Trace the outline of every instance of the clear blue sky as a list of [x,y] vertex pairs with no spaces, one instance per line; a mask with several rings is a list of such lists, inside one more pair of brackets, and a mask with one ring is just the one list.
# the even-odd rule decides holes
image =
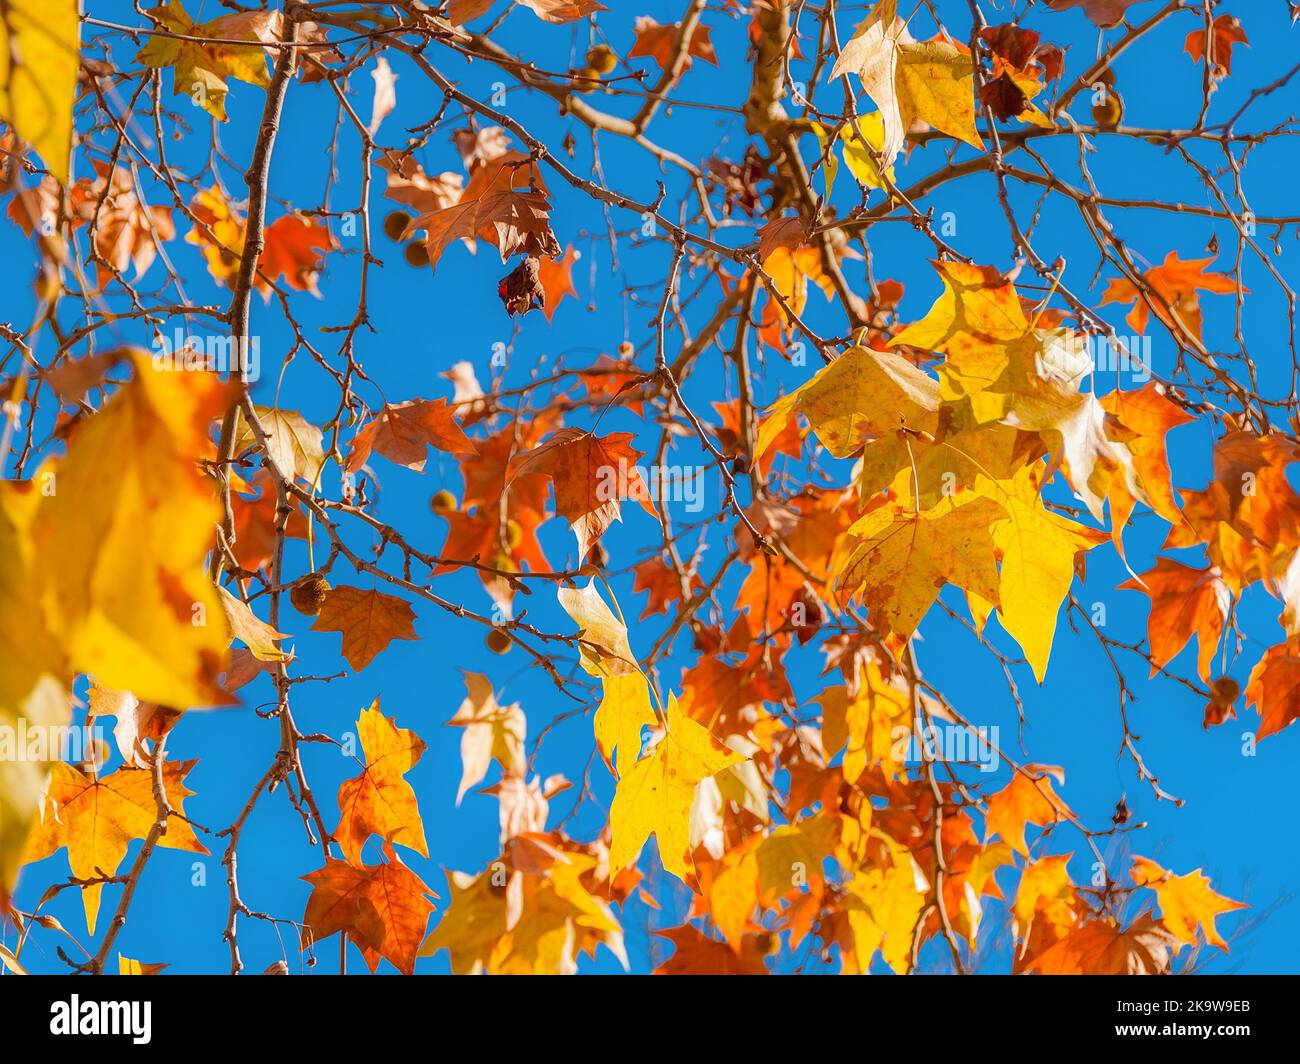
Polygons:
[[[1146,681],[1140,661],[1124,663],[1140,697],[1129,712],[1147,762],[1184,807],[1157,802],[1123,755],[1114,676],[1091,635],[1072,635],[1062,619],[1046,684],[1038,688],[1026,667],[1018,676],[1025,699],[1024,758],[1066,768],[1065,798],[1088,824],[1105,826],[1120,794],[1148,828],[1132,838],[1134,849],[1179,872],[1202,868],[1221,892],[1251,904],[1252,913],[1220,921],[1228,932],[1265,913],[1263,923],[1208,958],[1207,971],[1294,971],[1300,912],[1288,895],[1299,868],[1286,793],[1300,749],[1300,728],[1266,740],[1254,758],[1241,756],[1241,735],[1259,722],[1252,713],[1207,733],[1196,698],[1171,682]],[[430,745],[410,777],[420,799],[431,858],[401,854],[445,900],[444,867],[478,872],[498,853],[497,801],[472,792],[456,810],[460,731],[443,726],[463,697],[462,668],[488,674],[502,700],[522,703],[532,738],[569,706],[520,653],[490,655],[477,625],[451,623],[431,606],[417,605],[419,642],[395,642],[362,674],[298,689],[295,712],[301,728],[340,736],[373,699]],[[370,311],[378,333],[359,340],[359,355],[389,400],[450,395],[440,372],[467,358],[484,378],[494,342],[512,342],[513,327],[495,293],[503,269],[492,249],[449,248],[436,274],[406,267],[398,247],[376,236],[385,265],[371,288]],[[614,269],[602,216],[549,172],[556,234],[583,254],[573,274],[581,299],[565,301],[550,325],[534,312],[514,340],[508,381],[519,382],[545,362],[584,366],[629,339],[649,366],[652,307],[629,300],[624,289],[663,280],[666,251],[622,246]],[[152,860],[119,943],[123,954],[183,972],[224,971],[226,895],[219,841],[209,839],[205,886],[192,885],[191,855],[161,850]],[[259,679],[242,709],[190,715],[169,742],[172,757],[198,757],[186,813],[211,830],[227,826],[275,755],[279,729],[251,711],[271,690]],[[238,855],[243,896],[252,909],[300,919],[310,888],[297,878],[320,863],[281,793],[259,804]],[[1199,104],[1200,68],[1182,52],[1182,38],[1197,22],[1185,15],[1145,40],[1116,63],[1129,121],[1153,127],[1190,124]],[[922,629],[921,666],[973,721],[998,725],[1014,751],[1015,713],[995,662],[961,629],[933,613]],[[327,86],[292,86],[272,167],[271,195],[306,210],[321,205],[335,111]],[[1234,55],[1235,72],[1215,97],[1212,118],[1293,66],[1297,39],[1282,4],[1228,3],[1243,20],[1252,45]],[[1109,137],[1089,163],[1103,192],[1119,197],[1207,200],[1187,170],[1150,145]],[[952,184],[921,206],[956,212],[955,246],[992,266],[1010,267],[1012,248],[990,178],[977,175]],[[432,551],[446,530],[426,509],[430,492],[459,485],[455,462],[434,453],[423,477],[381,461],[380,515]],[[1283,394],[1289,381],[1285,302],[1260,265],[1247,259],[1244,332],[1272,395]],[[905,283],[904,317],[923,315],[940,288],[926,261],[932,247],[907,225],[890,223],[870,232],[875,274]],[[1201,256],[1212,235],[1234,247],[1229,225],[1138,210],[1113,212],[1128,247],[1155,265],[1172,248],[1185,258]],[[678,94],[682,100],[739,105],[747,89],[744,22],[715,9],[706,15],[722,67],[695,63]],[[730,110],[677,107],[655,125],[659,138],[690,157],[741,157],[746,140],[741,119]],[[1128,577],[1112,546],[1092,551],[1080,601],[1106,603],[1110,635],[1131,642],[1144,636],[1147,599],[1114,587]],[[1090,289],[1096,254],[1071,208],[1049,202],[1034,237],[1045,257],[1066,256],[1071,286],[1099,301],[1105,277]],[[354,312],[360,241],[344,237],[320,280],[323,300],[294,296],[295,310],[309,327],[343,324]],[[548,69],[563,69],[587,47],[586,29],[546,26],[521,9],[508,18],[500,40]],[[1257,214],[1291,213],[1297,161],[1293,140],[1283,139],[1251,156],[1246,185]],[[646,201],[663,179],[675,205],[682,182],[616,137],[601,140],[601,162],[611,185]],[[430,120],[442,101],[415,69],[393,58],[399,104],[378,139],[400,147],[406,129]],[[504,109],[552,144],[573,127],[577,173],[590,173],[590,142],[580,126],[557,118],[553,102],[515,90]],[[557,727],[544,742],[536,770],[580,779],[593,745],[589,718],[575,717]],[[264,97],[260,90],[235,84],[220,142],[239,167],[224,173],[237,191]],[[1278,603],[1257,589],[1248,594],[1241,616],[1249,640],[1230,672],[1243,684],[1262,649],[1279,639]],[[1067,69],[1072,78],[1095,56],[1098,32],[1076,11],[1054,15],[1040,8],[1028,24],[1069,47]],[[0,320],[29,321],[28,242],[8,226],[0,230],[0,254],[10,266]],[[622,913],[633,970],[648,969],[648,930],[680,923],[688,898],[681,888],[661,913],[632,902]],[[282,387],[283,405],[324,420],[337,402],[305,359],[290,367]],[[1199,488],[1209,474],[1209,431],[1195,423],[1170,437],[1177,485]],[[639,560],[659,532],[647,515],[630,507],[606,539],[615,569]],[[602,24],[620,53],[630,47],[633,15],[675,22],[681,3],[612,1]],[[314,674],[339,671],[338,635],[309,634],[307,620],[290,613],[285,623],[300,658]],[[308,772],[331,824],[338,782],[355,772],[353,763],[324,746],[307,750]],[[239,937],[247,967],[257,972],[283,955],[271,925],[244,920]],[[278,306],[257,302],[252,311],[265,365],[275,367],[288,342]],[[332,208],[354,205],[359,188],[357,140],[343,133]],[[193,250],[178,239],[169,246],[195,301],[222,301]],[[1129,562],[1145,571],[1165,534],[1165,523],[1145,513],[1129,532]],[[1231,350],[1232,297],[1204,296],[1206,346]],[[463,66],[432,49],[429,57],[469,91],[485,97],[501,74],[485,64]],[[803,382],[809,372],[768,356],[759,393],[765,403]],[[811,646],[788,659],[796,694],[805,699],[820,690],[821,655]],[[27,870],[17,900],[28,909],[50,881],[68,873],[61,853]],[[723,395],[717,356],[708,356],[687,391],[698,408]],[[194,133],[167,148],[173,163],[189,168],[207,156],[206,125],[196,120]],[[489,604],[476,576],[440,577],[437,591],[485,610]],[[419,157],[429,172],[461,169],[448,136],[435,135]],[[569,631],[546,585],[527,602],[533,624]],[[1257,104],[1249,128],[1275,124],[1297,105],[1293,90]],[[572,535],[558,519],[542,529],[543,546],[557,565],[574,554]],[[62,971],[50,935],[40,935],[23,957],[34,971]],[[626,410],[607,413],[600,431],[634,431],[643,450],[657,438]],[[1075,881],[1089,877],[1079,836],[1061,828],[1045,847],[1075,853]],[[85,933],[80,900],[68,891],[50,909],[75,934]],[[966,0],[941,0],[934,7],[959,38],[969,28]],[[843,321],[814,293],[808,319],[825,335],[843,332]],[[588,803],[566,827],[578,839],[598,832],[605,813]],[[137,25],[129,3],[88,0],[93,15]],[[1043,148],[1069,178],[1078,172],[1073,139]],[[933,166],[933,147],[898,167],[903,187]],[[665,623],[661,616],[633,629],[633,649],[647,651]],[[673,684],[694,657],[685,638],[662,675]],[[1167,375],[1174,351],[1166,336],[1152,333],[1155,369]],[[369,67],[353,76],[354,106],[369,115]],[[1008,941],[986,943],[987,970],[1006,971]],[[629,576],[614,583],[626,613],[640,614]],[[337,969],[334,939],[319,948],[316,972]],[[1299,278],[1289,234],[1279,266],[1294,284]],[[843,170],[834,199],[846,210],[857,194]],[[606,809],[613,783],[598,765],[592,779]],[[274,367],[256,389],[259,403],[273,401]],[[296,934],[281,925],[285,955],[297,966]],[[419,962],[420,972],[446,971],[446,954]],[[842,6],[841,37],[865,8]],[[605,952],[581,971],[618,970]],[[636,101],[598,97],[601,107],[631,110]],[[388,209],[377,182],[372,203],[377,222]],[[567,812],[575,791],[556,798],[552,818]],[[1037,189],[1016,196],[1018,208],[1033,210]],[[135,50],[117,35],[114,56],[127,60]],[[636,217],[615,212],[614,225],[630,230]],[[719,485],[710,479],[706,503],[716,510]],[[288,572],[306,571],[295,544]],[[100,931],[118,893],[107,889]],[[737,228],[727,238],[747,243],[753,231]],[[1123,308],[1108,308],[1123,333]],[[127,328],[120,340],[148,343]],[[849,283],[866,288],[850,263]]]

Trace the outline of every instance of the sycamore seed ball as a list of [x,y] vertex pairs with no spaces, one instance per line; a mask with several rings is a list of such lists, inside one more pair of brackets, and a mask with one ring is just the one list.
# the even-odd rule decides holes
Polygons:
[[455,495],[447,489],[442,489],[435,493],[430,499],[430,507],[433,513],[438,516],[444,516],[449,513],[456,511],[458,507]]
[[412,219],[411,215],[404,211],[393,211],[386,216],[383,225],[383,229],[386,236],[393,241],[399,241]]
[[601,44],[591,48],[586,55],[586,66],[603,75],[611,73],[617,65],[618,59],[617,54],[609,46]]
[[511,644],[511,640],[505,632],[498,628],[493,628],[489,632],[486,638],[486,644],[489,650],[497,654],[505,654],[509,649]]
[[600,82],[600,72],[594,68],[587,65],[573,72],[573,91],[584,94],[592,92]]
[[407,243],[404,248],[404,256],[407,263],[414,267],[427,266],[429,261],[427,249],[424,243],[418,240]]
[[1106,92],[1100,101],[1094,104],[1092,111],[1094,120],[1099,127],[1106,128],[1116,128],[1122,119],[1124,111],[1122,99],[1118,92],[1111,90]]
[[320,612],[330,587],[323,575],[312,573],[297,580],[290,588],[290,601],[298,612],[306,616],[317,616]]

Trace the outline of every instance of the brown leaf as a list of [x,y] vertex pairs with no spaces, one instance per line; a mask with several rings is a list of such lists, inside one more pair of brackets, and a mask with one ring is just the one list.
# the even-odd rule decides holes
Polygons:
[[413,627],[415,612],[405,600],[376,591],[341,585],[328,591],[319,616],[312,627],[312,631],[336,631],[342,633],[342,654],[355,671],[363,670],[393,639],[414,640],[418,638]]

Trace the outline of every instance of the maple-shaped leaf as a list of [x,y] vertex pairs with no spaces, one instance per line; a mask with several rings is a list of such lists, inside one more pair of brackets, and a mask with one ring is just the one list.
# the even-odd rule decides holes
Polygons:
[[709,731],[682,713],[674,696],[670,694],[666,715],[666,731],[653,752],[639,760],[618,782],[609,817],[612,839],[609,859],[611,876],[634,861],[651,834],[656,835],[662,867],[684,881],[690,868],[690,811],[697,783],[747,759],[718,742]]
[[654,970],[654,975],[734,975],[753,976],[770,974],[764,958],[773,946],[772,935],[765,933],[744,935],[738,952],[725,943],[707,937],[691,923],[654,933],[674,944],[674,953]]
[[[1210,36],[1209,59],[1216,77],[1224,77],[1230,74],[1233,45],[1238,43],[1250,45],[1239,18],[1226,13],[1217,16],[1213,21]],[[1206,32],[1203,27],[1190,32],[1185,39],[1185,50],[1195,62],[1199,62],[1206,58]]]
[[1256,734],[1257,741],[1281,731],[1300,717],[1300,638],[1293,637],[1285,642],[1270,647],[1252,670],[1246,690],[1247,705],[1253,705],[1261,715],[1261,722]]
[[802,414],[824,447],[837,458],[848,457],[864,445],[902,454],[899,464],[905,464],[907,449],[902,430],[933,435],[938,429],[939,394],[936,382],[898,354],[854,346],[817,372],[812,379],[771,405],[760,427],[755,452],[762,457],[786,429],[790,418],[797,413]]
[[167,5],[148,10],[147,14],[172,35],[151,37],[136,55],[136,61],[152,69],[173,68],[173,94],[189,96],[193,102],[219,121],[227,121],[225,102],[229,91],[227,78],[233,78],[266,89],[270,83],[264,50],[258,43],[231,45],[228,40],[242,38],[256,42],[258,37],[241,23],[231,24],[232,16],[224,16],[200,25],[194,23],[179,0],[170,0]]
[[190,214],[194,224],[185,241],[198,246],[203,254],[209,272],[218,283],[231,287],[239,270],[245,239],[246,218],[231,204],[219,187],[199,191],[190,204]]
[[1176,331],[1180,326],[1199,341],[1202,331],[1202,316],[1197,292],[1204,291],[1214,294],[1232,294],[1238,292],[1238,281],[1226,274],[1207,272],[1205,267],[1214,261],[1213,257],[1193,260],[1181,260],[1176,251],[1170,251],[1161,265],[1146,271],[1141,276],[1155,296],[1147,296],[1129,278],[1118,278],[1110,280],[1101,300],[1102,305],[1113,303],[1134,304],[1126,319],[1130,326],[1140,334],[1145,334],[1151,312],[1170,329]]
[[757,233],[759,240],[758,260],[763,264],[780,248],[792,252],[807,244],[807,235],[802,220],[796,216],[775,218],[759,229]]
[[376,591],[340,585],[328,591],[319,615],[312,627],[312,631],[334,631],[342,633],[342,653],[354,671],[361,671],[394,639],[414,640],[418,638],[413,628],[414,610],[405,600]]
[[[1041,766],[1025,765],[1022,771],[1016,772],[1009,785],[987,799],[985,838],[998,836],[1027,858],[1029,853],[1025,835],[1026,825],[1046,827],[1065,819],[1072,819],[1074,815],[1053,790],[1051,778],[1055,771]],[[1058,774],[1058,783],[1063,778]]]
[[80,46],[80,22],[78,0],[8,0],[0,24],[0,118],[20,137],[32,145],[56,180],[65,185],[69,184],[73,131],[73,108],[77,93]]
[[637,465],[642,453],[631,448],[632,433],[613,433],[601,438],[578,428],[564,428],[556,432],[542,444],[511,459],[508,468],[508,483],[524,474],[541,474],[550,478],[553,485],[557,512],[569,522],[577,539],[579,556],[583,558],[614,521],[621,520],[620,499],[635,499],[651,515],[656,514],[648,490]]
[[381,958],[389,960],[402,974],[413,975],[417,953],[434,906],[429,899],[437,897],[414,872],[401,863],[391,845],[384,843],[385,862],[360,867],[328,857],[324,867],[301,877],[313,887],[302,921],[302,949],[341,931],[358,945],[371,972],[375,971]]
[[[31,534],[31,524],[44,498],[36,483],[0,480],[0,633],[0,729],[9,737],[31,728],[31,734],[57,734],[54,729],[67,727],[71,721],[71,671],[56,634],[48,628],[41,600],[43,571],[37,545]],[[57,749],[46,751],[46,756],[0,757],[0,903],[12,892],[29,829],[43,802],[49,765],[58,759]]]
[[905,973],[910,969],[912,936],[925,905],[928,885],[915,859],[906,849],[892,840],[885,840],[885,858],[878,863],[859,868],[845,886],[842,915],[844,924],[838,937],[844,953],[845,974],[866,974],[877,951],[895,973]]
[[1197,930],[1203,932],[1207,943],[1227,951],[1227,944],[1216,929],[1216,916],[1246,908],[1246,904],[1221,896],[1211,889],[1209,878],[1198,869],[1181,876],[1170,873],[1150,859],[1134,855],[1131,875],[1138,886],[1151,888],[1156,894],[1164,926],[1180,941],[1192,946],[1197,946]]
[[323,265],[323,256],[337,248],[334,239],[327,226],[304,216],[293,214],[286,214],[268,225],[264,232],[264,246],[257,265],[256,287],[269,300],[272,286],[283,278],[289,288],[300,291],[307,291],[318,297],[317,278]]
[[[1135,391],[1114,391],[1100,398],[1101,405],[1118,425],[1107,429],[1109,433],[1123,441],[1131,457],[1133,470],[1143,490],[1143,500],[1158,514],[1173,525],[1183,520],[1173,492],[1165,438],[1171,430],[1194,420],[1182,407],[1170,400],[1159,382],[1152,381]],[[1120,526],[1126,523],[1132,508],[1131,502],[1125,507],[1122,499],[1111,493],[1109,498],[1113,525]]]
[[[825,271],[820,250],[812,247],[802,247],[792,250],[778,246],[764,262],[763,268],[772,285],[795,314],[801,314],[807,304],[810,282],[830,298],[834,291],[834,282]],[[789,317],[784,306],[768,294],[760,322],[759,335],[763,342],[783,351],[789,324]],[[745,283],[758,283],[750,274]]]
[[493,759],[497,760],[506,774],[523,774],[526,764],[524,746],[527,724],[525,714],[516,702],[503,707],[496,700],[491,681],[481,674],[466,672],[465,677],[467,696],[447,724],[464,729],[461,744],[462,774],[456,801],[458,806],[466,792],[483,780]]
[[880,0],[844,46],[829,76],[830,80],[853,73],[858,75],[866,92],[879,109],[885,126],[880,165],[890,166],[902,148],[908,129],[918,120],[981,149],[984,145],[974,124],[974,65],[968,49],[942,36],[923,42],[915,41],[897,10],[897,0]]
[[234,392],[214,374],[156,370],[146,353],[132,356],[134,375],[96,414],[78,423],[65,458],[46,472],[57,473],[58,491],[44,500],[32,532],[40,548],[47,603],[65,651],[77,670],[93,674],[107,686],[135,692],[142,699],[180,708],[225,702],[216,680],[224,665],[228,641],[217,590],[203,571],[219,509],[211,481],[195,463],[209,448],[208,426],[227,409]]
[[[664,70],[670,66],[677,41],[680,35],[680,24],[661,25],[648,16],[638,16],[635,23],[635,43],[627,55],[627,59],[642,57],[653,58]],[[682,70],[690,68],[692,56],[717,66],[718,60],[711,41],[709,27],[697,22],[693,30],[683,63]]]
[[444,398],[433,400],[413,400],[397,404],[386,404],[377,415],[360,430],[354,439],[347,460],[347,471],[354,473],[360,470],[374,451],[396,463],[419,472],[423,472],[427,457],[427,448],[431,446],[448,453],[462,455],[476,453],[475,445],[464,433],[453,417],[458,411],[448,405]]
[[538,258],[550,258],[560,255],[560,248],[549,223],[550,204],[543,181],[531,156],[510,149],[477,166],[457,202],[422,213],[409,223],[406,235],[417,229],[426,230],[425,245],[431,267],[435,266],[448,245],[458,239],[466,241],[472,248],[477,239],[484,239],[499,249],[503,262],[519,250]]
[[447,870],[449,902],[446,911],[421,948],[419,956],[432,956],[442,949],[448,949],[452,973],[457,974],[476,974],[487,969],[493,958],[497,944],[507,932],[507,908],[505,884],[497,880],[491,871],[476,876],[459,871]]
[[360,776],[344,781],[339,787],[338,800],[341,815],[334,836],[349,863],[360,867],[362,847],[372,833],[387,842],[404,844],[427,858],[428,852],[415,793],[404,777],[419,760],[427,746],[413,731],[396,727],[392,719],[384,716],[377,700],[357,718],[357,733],[364,755],[364,769]]
[[1034,930],[1035,921],[1045,921],[1055,928],[1068,929],[1077,922],[1075,887],[1067,870],[1072,854],[1059,855],[1048,855],[1026,863],[1018,884],[1012,909],[1017,937],[1027,941]]
[[[52,766],[43,815],[33,827],[24,855],[24,863],[40,860],[66,846],[71,873],[78,879],[94,880],[115,875],[131,841],[147,837],[158,817],[152,770],[122,767],[108,776],[97,778],[59,761]],[[192,794],[183,784],[197,760],[181,762],[169,761],[163,765],[163,779],[167,801],[176,816],[169,817],[166,832],[158,838],[158,846],[206,855],[210,852],[199,842],[184,815],[184,799]],[[94,935],[103,882],[89,882],[81,888],[88,929]]]
[[1197,669],[1202,679],[1209,679],[1210,669],[1226,624],[1232,600],[1231,592],[1216,568],[1194,568],[1165,557],[1158,557],[1154,568],[1137,578],[1118,585],[1118,589],[1130,589],[1144,592],[1150,597],[1151,605],[1147,626],[1153,676],[1179,653],[1195,635],[1198,639]]
[[[939,274],[944,290],[923,319],[910,325],[889,342],[895,346],[904,344],[948,355],[941,378],[945,398],[957,398],[966,391],[990,385],[1002,375],[1009,362],[1008,346],[1026,337],[1030,330],[1020,297],[1014,286],[995,268],[950,261],[932,260],[932,265]],[[952,378],[954,370],[966,387],[958,388]]]
[[113,274],[123,274],[132,266],[137,279],[146,272],[155,259],[162,243],[175,237],[171,208],[145,205],[137,198],[131,172],[120,166],[110,169],[106,163],[95,161],[97,176],[88,186],[85,199],[77,213],[95,221],[94,236],[95,264],[98,283],[101,290]]
[[1169,974],[1171,956],[1181,945],[1180,940],[1150,914],[1140,916],[1126,929],[1109,918],[1086,920],[1062,937],[1058,942],[1029,961],[1025,970],[1047,975],[1150,975]]
[[837,590],[862,600],[873,622],[906,638],[912,634],[946,583],[960,586],[990,602],[999,602],[998,577],[991,526],[1006,513],[995,501],[969,494],[944,500],[929,510],[918,513],[887,503],[866,514],[848,530],[856,543],[837,576]]

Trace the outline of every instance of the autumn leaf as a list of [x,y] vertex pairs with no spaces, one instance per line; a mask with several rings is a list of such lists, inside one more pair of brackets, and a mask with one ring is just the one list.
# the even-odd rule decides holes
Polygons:
[[649,682],[641,671],[630,646],[626,626],[607,606],[592,580],[583,588],[559,587],[557,591],[560,605],[580,627],[580,661],[587,672],[602,679],[602,697],[594,718],[593,726],[598,746],[607,764],[622,777],[632,769],[640,754],[642,728],[655,724],[657,718],[652,706]]
[[360,868],[362,848],[371,834],[377,835],[386,843],[398,843],[408,846],[427,858],[428,852],[415,792],[404,777],[420,759],[426,746],[413,731],[396,727],[392,719],[381,714],[377,700],[357,718],[357,733],[364,755],[364,769],[360,776],[345,781],[340,785],[338,797],[341,819],[333,834],[348,862]]
[[610,854],[611,875],[633,862],[652,833],[657,839],[661,863],[666,870],[684,881],[690,868],[688,853],[690,809],[698,782],[746,759],[714,739],[706,729],[680,712],[675,696],[670,695],[666,715],[666,731],[653,752],[637,761],[630,772],[620,778],[610,810],[610,823],[613,836]]
[[673,943],[674,953],[655,970],[655,975],[769,975],[764,957],[771,944],[771,934],[746,935],[739,955],[725,943],[707,938],[693,925],[688,924],[655,933]]
[[44,502],[32,528],[42,556],[46,607],[74,666],[114,688],[133,691],[143,699],[180,708],[218,704],[225,700],[216,682],[226,657],[227,638],[217,591],[203,570],[219,508],[210,481],[199,472],[195,460],[206,450],[208,425],[225,410],[233,393],[213,375],[155,370],[146,354],[133,356],[135,379],[118,389],[101,411],[78,427],[64,460],[46,470],[59,486]]
[[[1209,59],[1216,77],[1225,77],[1231,73],[1232,50],[1235,44],[1250,44],[1239,19],[1227,13],[1216,16],[1213,22],[1210,35]],[[1206,58],[1206,32],[1204,28],[1191,31],[1186,37],[1184,49],[1194,61],[1200,62]]]
[[466,672],[465,677],[467,696],[447,725],[464,728],[461,744],[462,775],[456,800],[458,806],[466,793],[484,779],[492,760],[496,760],[507,774],[522,774],[525,767],[524,743],[527,725],[525,715],[516,702],[503,707],[496,701],[491,681],[481,674]]
[[651,515],[656,514],[637,463],[643,455],[630,446],[633,436],[629,433],[613,433],[601,438],[580,429],[566,428],[556,432],[544,443],[510,459],[507,483],[524,474],[541,474],[550,478],[553,484],[557,512],[569,522],[577,539],[579,556],[583,558],[614,521],[621,520],[620,500],[635,499]]
[[[653,58],[664,70],[670,66],[678,38],[681,34],[681,24],[660,25],[648,16],[638,16],[635,23],[635,42],[626,59],[642,57]],[[683,69],[689,69],[693,57],[718,66],[718,61],[710,37],[709,27],[698,22],[694,27],[686,52]]]
[[261,661],[272,662],[284,660],[287,656],[275,643],[286,636],[257,617],[246,603],[236,598],[224,588],[218,588],[223,608],[232,639],[237,639],[245,643],[254,657]]
[[1077,7],[1083,7],[1088,18],[1097,26],[1108,27],[1118,24],[1124,17],[1128,8],[1142,0],[1047,0],[1048,7],[1056,11],[1062,11]]
[[[73,877],[88,880],[115,875],[131,841],[147,836],[158,817],[152,770],[141,768],[121,768],[108,776],[97,778],[60,761],[52,766],[43,815],[33,828],[23,857],[24,863],[40,860],[66,847]],[[162,774],[166,797],[174,816],[168,817],[167,830],[156,840],[159,846],[205,855],[209,852],[198,840],[184,815],[184,799],[192,795],[183,782],[197,761],[164,762]],[[90,882],[81,887],[88,930],[94,935],[103,882]]]
[[1143,591],[1152,599],[1147,628],[1151,654],[1151,675],[1155,674],[1170,662],[1188,643],[1194,635],[1198,638],[1197,670],[1202,679],[1209,680],[1211,666],[1227,621],[1232,599],[1231,592],[1216,569],[1190,567],[1166,557],[1159,557],[1153,569],[1132,580],[1119,584],[1117,588]]
[[568,296],[577,298],[578,294],[573,283],[572,268],[581,256],[572,246],[567,246],[561,258],[543,258],[538,261],[538,281],[544,294],[542,305],[543,312],[548,322],[552,320],[561,301]]
[[157,975],[171,965],[165,963],[150,963],[124,957],[119,954],[118,963],[118,975],[146,976]]
[[940,36],[925,42],[916,42],[897,13],[897,0],[880,0],[844,46],[829,76],[831,80],[851,72],[858,75],[866,92],[879,109],[884,125],[883,143],[880,150],[881,166],[890,167],[901,149],[908,129],[919,120],[982,150],[984,146],[974,123],[974,66],[968,49]]
[[467,438],[453,417],[457,411],[440,398],[432,401],[415,400],[383,407],[375,418],[366,424],[353,440],[346,467],[352,473],[359,472],[374,451],[396,463],[419,472],[424,470],[429,445],[451,454],[475,454],[475,444]]
[[437,897],[414,872],[401,863],[391,845],[384,843],[385,860],[375,865],[357,866],[328,857],[324,867],[301,877],[313,887],[304,915],[301,941],[303,950],[336,933],[345,933],[361,950],[371,972],[375,971],[381,958],[389,960],[402,974],[413,975],[416,957],[433,905],[429,899]]
[[1201,337],[1202,319],[1198,291],[1205,291],[1214,294],[1232,294],[1238,292],[1238,282],[1225,274],[1208,272],[1204,268],[1214,261],[1213,257],[1196,260],[1181,260],[1176,251],[1170,251],[1161,265],[1147,271],[1140,276],[1154,296],[1149,296],[1128,278],[1111,279],[1103,295],[1102,304],[1134,304],[1126,320],[1137,333],[1145,333],[1152,311],[1162,323],[1175,332],[1182,328],[1199,342]]
[[322,431],[307,420],[301,413],[257,406],[258,419],[268,438],[262,440],[249,424],[245,424],[236,443],[236,449],[240,451],[264,447],[281,473],[290,480],[301,480],[311,485],[317,484],[325,458],[322,446]]
[[1163,924],[1176,939],[1191,946],[1197,946],[1197,930],[1203,932],[1206,942],[1226,951],[1228,947],[1215,926],[1216,916],[1246,908],[1244,904],[1219,895],[1210,888],[1210,880],[1197,869],[1186,875],[1173,875],[1149,859],[1134,855],[1132,870],[1133,879],[1139,886],[1151,888],[1156,894]]
[[80,44],[79,6],[76,0],[8,0],[0,26],[0,116],[20,138],[30,143],[55,178],[64,185],[69,184],[73,133],[73,107],[77,90]]
[[1169,974],[1171,955],[1180,947],[1179,940],[1150,914],[1143,914],[1125,929],[1109,918],[1086,920],[1069,932],[1058,942],[1029,961],[1025,970],[1045,975],[1152,975]]
[[1262,718],[1256,736],[1257,741],[1281,731],[1300,717],[1300,639],[1292,638],[1283,643],[1270,647],[1252,670],[1246,690],[1246,703],[1256,707]]
[[356,587],[338,586],[328,591],[319,615],[312,627],[312,631],[334,631],[342,633],[342,653],[354,671],[361,671],[394,639],[417,640],[413,625],[416,613],[405,600],[373,590],[367,591]]
[[1027,765],[1017,772],[1007,786],[987,799],[985,839],[997,835],[1027,858],[1029,854],[1024,831],[1027,825],[1044,826],[1054,825],[1063,819],[1072,819],[1074,815],[1053,790],[1051,779],[1053,772],[1061,782],[1059,770],[1048,769],[1043,766]]
[[862,600],[872,620],[905,638],[912,634],[946,583],[960,586],[995,604],[999,601],[998,579],[991,525],[1006,513],[993,499],[968,496],[944,500],[929,510],[917,514],[888,503],[866,514],[848,530],[856,544],[837,575],[837,591]]
[[[148,13],[160,26],[175,36],[152,35],[136,57],[137,62],[154,69],[173,68],[173,94],[189,96],[192,102],[221,122],[227,121],[225,102],[229,89],[227,79],[234,78],[264,89],[270,84],[264,51],[258,44],[238,45],[217,42],[240,37],[256,42],[257,36],[249,29],[241,33],[239,23],[231,25],[231,20],[239,16],[223,16],[200,25],[194,24],[180,0],[171,0],[164,6],[150,9]],[[211,44],[183,38],[207,38]]]
[[318,297],[317,278],[323,264],[323,255],[336,250],[335,240],[326,226],[305,216],[286,214],[269,224],[264,231],[264,246],[257,265],[256,287],[269,299],[271,287],[282,279],[290,289],[309,292]]

